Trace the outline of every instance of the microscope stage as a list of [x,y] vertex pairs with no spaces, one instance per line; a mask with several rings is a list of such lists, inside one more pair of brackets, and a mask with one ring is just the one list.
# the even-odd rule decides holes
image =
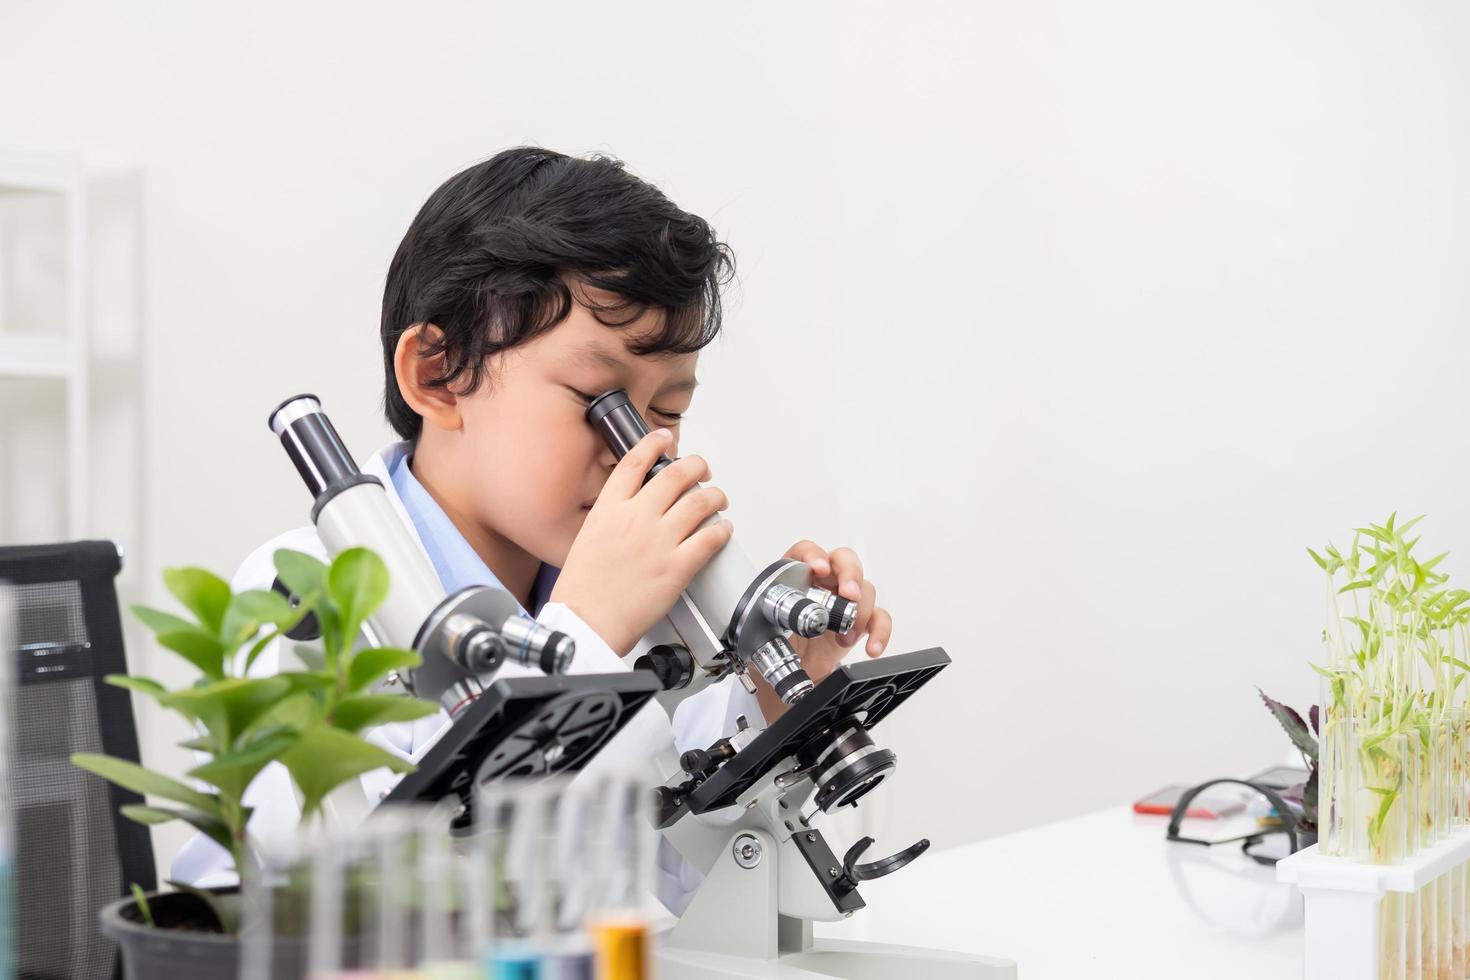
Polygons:
[[813,739],[832,737],[836,725],[857,715],[868,731],[952,661],[942,647],[841,665],[769,727],[688,795],[689,811],[699,813],[734,805],[739,797],[780,762],[791,756]]
[[613,674],[582,674],[502,679],[492,682],[481,695],[456,716],[449,730],[432,745],[415,772],[406,775],[383,802],[436,802],[456,794],[466,809],[457,822],[469,820],[478,777],[487,782],[503,778],[530,777],[577,771],[590,761],[660,689],[657,679],[650,673],[636,671]]

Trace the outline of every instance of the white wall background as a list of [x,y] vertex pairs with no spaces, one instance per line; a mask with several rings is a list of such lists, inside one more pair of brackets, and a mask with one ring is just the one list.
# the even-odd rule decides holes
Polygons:
[[[140,454],[132,460],[98,437],[113,492],[137,492],[137,514],[111,512],[94,533],[127,537],[139,584],[157,602],[161,567],[196,562],[227,572],[256,542],[307,519],[308,501],[263,421],[279,397],[314,389],[361,454],[384,441],[376,329],[383,274],[401,233],[428,192],[462,166],[516,142],[614,153],[720,229],[741,260],[725,340],[709,351],[686,446],[710,457],[748,551],[774,553],[799,536],[858,547],[898,622],[894,650],[944,644],[956,665],[880,733],[901,755],[897,787],[882,795],[880,848],[925,833],[942,846],[1125,801],[1170,782],[1244,773],[1283,757],[1285,745],[1251,686],[1303,705],[1312,698],[1320,586],[1302,549],[1395,509],[1433,515],[1423,528],[1434,545],[1470,554],[1464,437],[1470,211],[1469,9],[1453,3],[1148,2],[723,4],[228,4],[11,0],[0,8],[0,143],[81,151],[98,178],[141,185]],[[777,425],[828,432],[820,463],[804,462]],[[173,728],[145,713],[146,754],[178,762]],[[167,652],[134,648],[138,670],[176,677]]]

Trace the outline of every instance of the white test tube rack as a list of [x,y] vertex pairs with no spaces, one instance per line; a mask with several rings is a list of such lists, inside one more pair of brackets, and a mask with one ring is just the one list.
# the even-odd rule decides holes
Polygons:
[[1383,944],[1381,904],[1387,892],[1416,894],[1434,881],[1470,862],[1470,826],[1396,864],[1376,864],[1321,854],[1315,845],[1280,860],[1276,867],[1278,881],[1296,884],[1304,899],[1305,931],[1303,980],[1379,980]]

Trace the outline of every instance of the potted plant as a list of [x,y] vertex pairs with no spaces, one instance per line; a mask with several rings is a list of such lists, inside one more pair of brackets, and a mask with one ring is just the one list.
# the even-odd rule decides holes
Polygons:
[[[379,556],[361,547],[342,552],[329,566],[301,552],[277,550],[273,561],[280,580],[300,600],[294,605],[275,591],[251,590],[233,593],[227,582],[200,568],[168,569],[163,579],[188,616],[137,606],[132,611],[154,634],[159,644],[186,659],[198,674],[191,684],[173,691],[146,677],[112,675],[106,681],[153,698],[163,707],[182,716],[198,735],[181,744],[206,760],[186,773],[192,784],[118,758],[94,754],[74,754],[73,763],[116,784],[162,802],[123,806],[124,816],[147,825],[183,820],[228,850],[242,877],[256,860],[247,828],[251,812],[243,800],[252,781],[272,761],[284,765],[300,795],[303,825],[320,821],[322,803],[335,788],[379,767],[406,774],[412,765],[360,737],[366,727],[432,716],[439,705],[402,694],[375,693],[373,689],[387,674],[419,665],[414,651],[389,648],[353,649],[364,621],[388,596],[388,573]],[[136,893],[101,910],[103,932],[119,941],[127,975],[142,977],[176,975],[198,980],[234,980],[238,973],[241,900],[238,890],[206,891],[173,882],[176,892]],[[247,676],[255,660],[268,645],[290,631],[309,613],[315,616],[321,631],[320,647],[296,647],[304,668],[261,677]]]
[[1282,792],[1281,796],[1286,800],[1301,805],[1302,811],[1296,822],[1298,848],[1304,848],[1317,842],[1318,763],[1318,744],[1316,735],[1319,727],[1319,706],[1313,705],[1309,710],[1310,727],[1298,712],[1283,703],[1273,700],[1257,687],[1260,698],[1283,728],[1294,746],[1300,752],[1308,774],[1307,780]]

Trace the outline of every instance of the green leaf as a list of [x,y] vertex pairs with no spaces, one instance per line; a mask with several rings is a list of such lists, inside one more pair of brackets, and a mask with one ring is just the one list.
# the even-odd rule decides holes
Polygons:
[[273,554],[273,562],[280,580],[298,599],[304,600],[325,591],[327,567],[323,562],[305,553],[288,549],[280,549]]
[[413,721],[436,714],[439,710],[439,704],[408,696],[396,694],[359,694],[344,697],[338,701],[332,713],[331,722],[334,727],[350,732],[356,732],[365,727],[397,722]]
[[292,684],[294,691],[324,692],[335,686],[335,680],[328,674],[322,672],[308,671],[289,671],[274,675],[285,679]]
[[158,644],[181,655],[211,680],[223,679],[225,646],[215,634],[197,625],[167,613],[136,605],[132,607],[135,616],[154,632]]
[[138,823],[148,825],[157,825],[181,819],[183,811],[145,805],[128,804],[120,807],[119,812],[124,816]]
[[1328,566],[1327,560],[1324,558],[1311,548],[1306,548],[1307,551],[1314,561],[1322,570],[1326,571]]
[[1398,790],[1394,789],[1382,796],[1379,808],[1372,821],[1374,835],[1381,833],[1383,826],[1393,807],[1398,796]]
[[324,708],[317,698],[307,691],[299,691],[283,699],[258,720],[259,730],[264,731],[268,726],[288,728],[294,731],[301,732],[320,725],[322,721]]
[[305,553],[282,548],[274,554],[275,567],[281,581],[301,603],[303,608],[309,608],[316,617],[321,634],[321,646],[332,651],[334,657],[341,649],[343,644],[340,617],[332,602],[327,600],[328,565]]
[[272,590],[248,590],[237,594],[230,600],[221,631],[221,635],[229,649],[233,650],[252,637],[264,626],[272,625],[283,631],[291,629],[305,613],[290,605],[289,601],[279,593]]
[[171,613],[136,604],[130,607],[134,616],[154,633],[167,632],[178,630],[200,629],[199,625],[191,622]]
[[218,752],[218,744],[212,735],[207,734],[202,736],[179,743],[179,747],[195,751],[205,752],[212,755]]
[[[341,642],[345,645],[350,645],[368,616],[381,605],[388,595],[389,579],[386,566],[374,552],[359,547],[345,550],[336,557],[329,568],[327,578],[327,594],[336,608],[340,617]],[[328,648],[329,660],[332,651]]]
[[264,649],[281,636],[280,631],[269,631],[260,638],[249,650],[240,669],[243,675],[248,675],[255,662]]
[[1398,533],[1401,537],[1424,519],[1426,515],[1421,514],[1404,523],[1398,527]]
[[281,760],[287,767],[303,796],[303,816],[310,816],[318,810],[326,796],[339,786],[368,772],[385,767],[396,773],[412,772],[415,767],[405,760],[340,729],[321,726],[305,731],[296,744],[284,753]]
[[229,828],[221,818],[192,809],[180,809],[141,805],[123,805],[119,812],[125,817],[141,824],[150,826],[182,819],[233,854],[233,844]]
[[230,601],[231,591],[228,583],[207,570],[191,567],[165,569],[163,575],[165,583],[172,594],[197,617],[199,623],[211,634],[219,634],[227,605]]
[[136,883],[131,883],[130,888],[145,924],[151,928],[157,928],[146,894],[140,885]]
[[111,674],[104,678],[105,683],[117,687],[126,689],[158,698],[168,695],[167,689],[160,683],[148,678],[126,675]]
[[423,660],[416,651],[386,647],[374,647],[357,651],[348,667],[348,690],[354,692],[363,690],[391,672],[418,667]]
[[222,795],[237,800],[243,798],[246,789],[265,765],[276,759],[296,741],[296,732],[277,728],[270,733],[254,739],[234,751],[223,754],[189,771],[187,775],[215,786]]
[[207,814],[219,815],[217,798],[199,792],[172,778],[155,773],[127,760],[91,753],[76,753],[71,756],[72,763],[121,787],[141,794],[157,796],[180,803]]
[[322,672],[326,672],[326,660],[324,652],[321,646],[304,643],[293,644],[293,652],[300,663],[308,670]]
[[155,635],[157,642],[162,646],[182,656],[197,668],[206,677],[212,680],[222,679],[225,675],[224,671],[225,647],[217,638],[196,627],[189,630],[172,631]]
[[205,685],[174,692],[160,702],[166,706],[181,712],[203,724],[221,746],[228,747],[258,719],[293,691],[291,683],[282,677],[231,678]]
[[1339,589],[1338,592],[1340,594],[1355,590],[1371,587],[1372,583],[1370,580],[1360,580],[1358,581],[1350,582]]

